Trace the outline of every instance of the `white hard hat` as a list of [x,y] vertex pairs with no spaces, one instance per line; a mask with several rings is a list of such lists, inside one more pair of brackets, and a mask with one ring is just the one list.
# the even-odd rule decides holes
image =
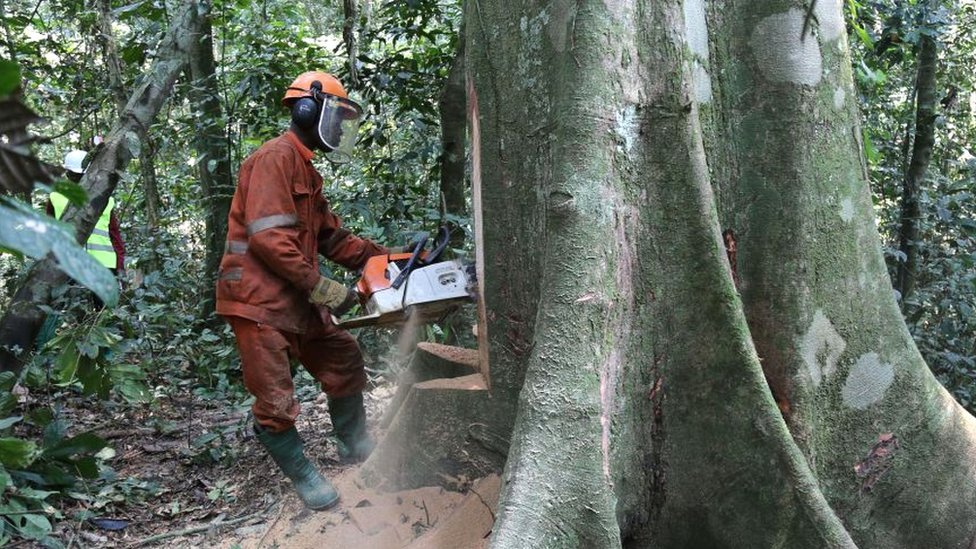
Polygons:
[[68,171],[78,174],[84,174],[83,162],[87,154],[85,151],[79,150],[72,150],[64,156],[63,168]]

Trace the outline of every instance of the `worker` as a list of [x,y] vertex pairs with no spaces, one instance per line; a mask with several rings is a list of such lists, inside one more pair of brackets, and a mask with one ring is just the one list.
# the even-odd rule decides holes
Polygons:
[[[114,200],[110,197],[85,245],[86,250],[99,263],[112,271],[120,280],[124,275],[125,248],[114,206]],[[63,162],[66,177],[71,181],[79,183],[85,171],[86,152],[82,150],[72,150],[65,155]],[[49,313],[38,331],[34,343],[35,349],[41,349],[54,337],[62,319],[60,313]],[[67,197],[55,191],[51,193],[46,204],[46,213],[57,218],[61,217],[69,202]],[[94,310],[99,311],[105,306],[102,300],[96,295],[90,293]]]
[[[112,271],[117,276],[124,272],[125,245],[122,238],[118,220],[115,214],[115,200],[110,197],[85,245],[86,251],[101,264]],[[65,155],[63,165],[68,180],[79,183],[85,171],[84,163],[88,154],[82,150],[72,150]],[[55,191],[51,193],[48,208],[48,213],[59,219],[70,201],[67,197]]]
[[293,485],[304,504],[313,510],[334,506],[339,497],[333,485],[308,461],[294,424],[300,408],[294,392],[290,360],[297,359],[325,390],[339,456],[345,460],[362,461],[375,446],[367,431],[363,394],[366,382],[363,357],[354,337],[332,323],[332,316],[340,316],[358,302],[356,291],[319,274],[318,254],[349,269],[361,269],[369,257],[397,252],[347,231],[322,192],[323,181],[311,162],[317,150],[329,161],[339,163],[350,161],[362,111],[337,79],[329,73],[314,71],[300,74],[285,91],[282,102],[291,112],[291,126],[281,135],[264,143],[242,163],[228,218],[227,243],[218,274],[216,311],[230,323],[239,349],[245,386],[256,399],[252,407],[255,435]]

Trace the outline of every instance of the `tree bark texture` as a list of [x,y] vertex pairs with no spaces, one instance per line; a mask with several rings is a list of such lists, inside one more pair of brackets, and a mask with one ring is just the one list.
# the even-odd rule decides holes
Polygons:
[[215,68],[210,2],[201,2],[202,11],[195,16],[200,19],[193,24],[199,30],[190,43],[188,61],[190,76],[192,81],[191,96],[196,107],[194,114],[195,134],[195,145],[198,160],[196,165],[204,198],[206,241],[205,271],[204,275],[200,318],[214,321],[216,277],[225,246],[228,214],[234,190],[234,184],[229,160],[230,149],[226,129],[226,122],[219,97],[219,84]]
[[108,82],[112,97],[116,103],[116,115],[121,115],[126,104],[126,100],[121,60],[118,54],[115,38],[112,28],[111,5],[111,0],[98,0],[98,25],[96,39],[100,46],[108,77]]
[[[904,256],[898,263],[895,288],[900,292],[903,302],[914,292],[919,264],[918,241],[920,237],[920,192],[935,144],[936,110],[938,95],[937,85],[938,41],[937,37],[923,33],[920,37],[917,63],[915,132],[910,161],[903,182],[899,235],[899,249]],[[940,2],[930,1],[928,10],[938,9]]]
[[[84,208],[69,206],[60,220],[76,227],[76,236],[79,243],[85,242],[115,189],[121,172],[125,169],[139,145],[139,134],[150,125],[169,95],[184,64],[184,58],[198,29],[200,4],[195,0],[186,0],[171,22],[170,28],[159,46],[156,59],[130,96],[123,113],[107,137],[101,150],[92,160],[81,182],[88,194],[89,202]],[[34,338],[45,317],[40,305],[50,303],[52,289],[68,282],[67,276],[58,268],[55,260],[49,257],[32,265],[0,321],[0,371],[19,371],[27,352],[31,350]]]
[[[442,213],[460,217],[465,215],[466,210],[465,197],[465,170],[466,160],[465,153],[467,110],[465,91],[464,56],[463,41],[460,41],[457,53],[438,101],[440,118],[442,151],[440,162],[440,191],[442,203]],[[454,231],[452,235],[452,246],[460,246],[465,238],[462,231]]]
[[342,31],[343,41],[346,47],[348,68],[349,72],[349,83],[352,88],[359,87],[359,82],[358,71],[356,63],[357,57],[357,37],[356,33],[357,23],[359,17],[358,8],[358,0],[343,0],[343,8],[344,18]]
[[515,418],[491,547],[970,547],[976,535],[976,423],[937,383],[917,353],[893,297],[872,218],[840,0],[808,2],[563,0],[517,3],[482,0],[465,3],[467,69],[476,103],[471,149],[480,177],[485,225],[485,286],[493,399],[514,404]]
[[139,165],[145,204],[146,225],[143,229],[143,240],[148,246],[148,258],[144,269],[147,273],[159,270],[162,265],[162,261],[157,251],[157,241],[160,225],[162,202],[160,195],[155,164],[155,155],[157,147],[156,141],[149,130],[142,133],[142,145],[140,152]]

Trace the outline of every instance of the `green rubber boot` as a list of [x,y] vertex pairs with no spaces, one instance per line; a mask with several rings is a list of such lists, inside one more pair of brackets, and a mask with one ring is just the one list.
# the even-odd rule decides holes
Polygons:
[[333,485],[306,459],[303,450],[303,444],[294,426],[280,433],[270,432],[255,424],[255,432],[258,439],[265,447],[275,462],[282,471],[291,481],[302,502],[310,509],[319,510],[329,508],[338,502],[339,496]]
[[362,393],[349,396],[336,398],[332,397],[328,398],[329,411],[333,426],[333,432],[337,440],[338,454],[342,460],[359,462],[366,459],[375,447],[375,443],[368,433],[366,426],[366,414],[364,406]]

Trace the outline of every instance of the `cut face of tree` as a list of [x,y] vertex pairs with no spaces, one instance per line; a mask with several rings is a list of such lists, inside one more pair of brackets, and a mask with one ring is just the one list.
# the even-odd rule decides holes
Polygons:
[[478,160],[485,222],[485,301],[488,312],[493,399],[518,402],[492,547],[970,547],[976,535],[976,422],[941,389],[914,347],[893,297],[872,218],[840,0],[765,2],[688,0],[682,4],[642,1],[518,3],[483,1],[465,3],[467,68],[478,113],[470,139]]

